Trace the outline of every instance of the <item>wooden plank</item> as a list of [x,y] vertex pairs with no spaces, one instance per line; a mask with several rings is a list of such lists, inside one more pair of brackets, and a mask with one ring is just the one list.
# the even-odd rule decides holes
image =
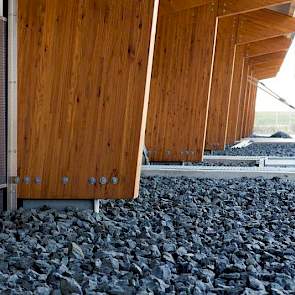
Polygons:
[[238,21],[237,17],[229,17],[227,18],[223,18],[218,21],[218,25],[216,45],[215,57],[211,87],[210,101],[209,108],[207,128],[206,141],[205,149],[210,150],[219,150],[225,148],[227,132],[227,127],[232,84],[234,64],[236,33],[238,25]]
[[242,78],[241,90],[240,97],[240,103],[238,116],[237,125],[236,141],[239,140],[243,137],[242,130],[244,119],[246,104],[246,96],[248,77],[249,70],[248,61],[246,60],[244,60],[244,68]]
[[249,95],[249,86],[250,84],[248,80],[251,72],[250,70],[250,66],[247,64],[246,76],[243,78],[245,78],[244,83],[245,81],[245,85],[243,97],[244,102],[243,107],[242,118],[240,128],[240,136],[242,139],[245,135],[245,124],[247,116],[248,101]]
[[211,6],[207,5],[167,16],[161,16],[159,20],[154,62],[148,118],[146,137],[146,144],[151,161],[200,161],[203,155],[208,106],[208,91],[211,77],[215,37],[217,9],[211,11]]
[[245,13],[253,11],[272,6],[274,6],[282,4],[290,3],[293,1],[291,0],[288,1],[284,0],[250,0],[252,1],[246,0],[219,0],[219,16],[228,16]]
[[[19,197],[27,199],[67,199],[132,198],[138,195],[140,168],[146,111],[148,100],[149,77],[153,52],[153,37],[155,33],[158,2],[153,0],[138,1],[130,0],[20,0],[18,10],[19,17],[18,30],[18,74],[19,78],[18,91],[18,171],[22,181],[19,186]],[[109,183],[92,185],[88,183],[89,177],[106,177]],[[32,178],[30,184],[25,184],[23,180],[26,175]],[[34,182],[35,177],[41,177],[41,185]],[[62,183],[62,177],[68,177],[68,184]]]
[[270,79],[271,78],[275,77],[278,73],[278,69],[276,68],[272,68],[274,69],[270,69],[259,72],[253,72],[254,77],[258,80]]
[[243,14],[239,16],[239,27],[238,31],[237,44],[242,44],[254,42],[284,35],[295,32],[295,20],[293,17],[289,16],[273,11],[266,9],[262,9],[249,13]]
[[165,15],[179,12],[183,10],[187,10],[192,8],[196,8],[200,6],[211,4],[212,5],[212,9],[214,9],[214,6],[218,5],[217,2],[219,1],[211,0],[161,0],[160,2],[159,15],[161,16]]
[[278,73],[282,65],[282,62],[280,61],[271,61],[268,63],[253,65],[252,66],[252,71],[254,76],[259,75],[259,74],[271,71],[271,74],[274,70],[277,74]]
[[255,119],[256,107],[257,89],[257,83],[252,82],[251,89],[250,103],[249,110],[249,116],[247,124],[247,136],[251,136],[253,133],[254,123]]
[[287,51],[290,47],[292,43],[292,39],[285,36],[278,36],[280,37],[276,37],[260,41],[247,44],[247,52],[246,56],[249,57],[253,57],[271,53],[282,51]]
[[249,64],[254,65],[260,65],[267,64],[270,62],[278,62],[282,63],[286,57],[287,51],[278,51],[280,52],[276,52],[262,55],[254,57],[249,58]]
[[232,87],[230,102],[228,125],[227,139],[226,144],[232,144],[236,141],[237,135],[237,129],[240,106],[240,102],[241,90],[242,80],[244,69],[244,60],[246,53],[246,46],[242,45],[236,47],[236,51],[234,65],[234,69]]

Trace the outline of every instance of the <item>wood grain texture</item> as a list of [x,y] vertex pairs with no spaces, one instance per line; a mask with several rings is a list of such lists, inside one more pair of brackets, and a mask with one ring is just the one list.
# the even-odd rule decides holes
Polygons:
[[247,57],[253,57],[271,53],[282,51],[287,51],[290,47],[292,43],[292,39],[285,36],[278,36],[280,37],[276,37],[260,41],[247,44]]
[[146,137],[146,144],[151,161],[200,161],[203,155],[208,105],[208,92],[211,76],[216,23],[216,16],[217,10],[212,11],[211,6],[207,5],[159,18],[151,90]]
[[248,126],[248,131],[247,129],[248,136],[250,136],[254,133],[253,132],[255,120],[256,110],[257,92],[257,83],[252,83],[251,99],[250,112]]
[[235,49],[236,36],[238,24],[238,20],[237,17],[221,18],[218,22],[215,57],[213,69],[213,74],[212,78],[210,100],[208,118],[205,150],[220,150],[225,148],[227,133],[227,129],[232,82],[234,65]]
[[239,27],[238,31],[237,44],[242,44],[254,42],[267,39],[284,35],[295,32],[295,18],[273,11],[266,9],[263,9],[249,13],[243,14],[239,16]]
[[[153,19],[157,10],[157,1],[149,0],[142,1],[138,0],[20,0],[18,7],[19,20],[18,27],[18,81],[18,127],[18,173],[22,180],[27,176],[31,176],[31,183],[27,185],[22,182],[19,186],[19,197],[27,199],[69,199],[132,198],[138,194],[139,166],[142,151],[140,144],[143,139],[144,111],[148,96],[145,94],[150,44]],[[108,185],[88,185],[88,177],[107,177]],[[119,182],[116,186],[110,182],[112,177],[118,177]],[[66,176],[70,179],[66,186],[62,183],[62,176]],[[34,184],[35,177],[42,177],[42,184]]]
[[234,63],[234,70],[232,84],[232,89],[231,94],[229,111],[228,126],[227,137],[226,144],[233,144],[236,140],[237,136],[238,120],[240,107],[241,97],[240,99],[241,94],[241,90],[243,74],[244,70],[244,61],[246,53],[246,46],[242,45],[236,47],[236,51]]
[[274,62],[274,63],[278,62],[279,63],[283,63],[287,53],[287,51],[278,51],[280,52],[276,52],[262,55],[249,58],[249,64],[252,65],[259,65],[264,66],[262,65],[267,64],[270,62]]
[[217,1],[207,0],[160,0],[160,4],[159,13],[160,16],[178,12],[180,11],[198,7],[201,6],[210,4],[214,7],[216,2],[217,4]]
[[237,140],[240,140],[242,137],[243,139],[243,132],[245,119],[247,102],[248,82],[248,77],[250,73],[250,68],[248,63],[248,59],[245,59],[243,76],[242,81],[241,91],[241,95],[240,100],[241,100],[239,114],[237,130]]
[[268,79],[275,77],[278,73],[278,69],[276,68],[272,69],[264,70],[260,72],[254,72],[254,76],[257,80],[261,80]]
[[253,75],[255,76],[260,74],[261,73],[269,72],[269,71],[273,72],[274,71],[278,72],[282,66],[283,60],[271,60],[268,62],[266,62],[262,64],[257,64],[251,65]]
[[[245,106],[243,119],[242,130],[242,138],[244,138],[248,136],[247,133],[247,125],[249,114],[250,97],[251,93],[251,84],[248,80],[247,82],[245,98]],[[248,77],[251,77],[253,75],[248,75]]]
[[290,3],[293,1],[291,0],[288,1],[284,0],[219,0],[219,16],[228,16],[233,15],[240,14],[257,10],[271,6],[279,5],[282,4]]
[[244,69],[242,79],[241,91],[240,98],[240,103],[238,119],[237,130],[236,140],[238,140],[242,139],[243,135],[243,128],[245,113],[246,106],[247,100],[247,94],[246,96],[248,83],[249,68],[248,61],[246,58],[244,61]]

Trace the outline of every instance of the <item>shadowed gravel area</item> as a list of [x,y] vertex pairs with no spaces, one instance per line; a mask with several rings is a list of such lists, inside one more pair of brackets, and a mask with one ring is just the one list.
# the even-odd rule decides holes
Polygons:
[[295,157],[295,144],[252,144],[244,148],[237,148],[233,149],[229,147],[226,148],[225,151],[214,151],[213,154],[216,155],[238,156],[267,156],[288,157]]
[[103,202],[101,212],[97,215],[87,211],[68,210],[63,212],[45,209],[1,214],[0,233],[0,294],[179,294],[295,294],[295,184],[277,179],[270,180],[258,179],[226,180],[200,180],[184,178],[155,178],[142,178],[140,198],[134,201]]

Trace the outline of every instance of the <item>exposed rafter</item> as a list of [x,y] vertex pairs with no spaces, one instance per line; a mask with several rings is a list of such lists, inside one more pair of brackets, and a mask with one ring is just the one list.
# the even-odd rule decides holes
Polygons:
[[240,15],[240,20],[238,32],[237,43],[242,44],[254,42],[284,35],[289,34],[295,32],[295,18],[273,11],[266,9],[261,9],[261,10],[248,13]]
[[252,1],[246,0],[160,0],[160,10],[159,14],[162,15],[174,13],[184,10],[198,7],[204,5],[212,4],[212,6],[218,6],[218,16],[223,17],[245,13],[273,6],[287,4],[292,2],[292,0],[250,0]]
[[250,58],[249,57],[249,61],[250,65],[265,64],[269,63],[271,61],[276,62],[281,62],[285,59],[286,53],[286,51],[280,51],[278,52],[272,53],[263,55]]
[[246,53],[246,57],[253,57],[262,55],[276,52],[281,51],[287,51],[290,47],[292,43],[291,39],[285,36],[278,36],[280,37],[276,37],[256,42],[252,42],[252,43],[245,45],[247,46]]
[[290,3],[293,1],[269,0],[219,0],[219,16],[226,16],[244,13],[249,12],[268,7],[283,4]]

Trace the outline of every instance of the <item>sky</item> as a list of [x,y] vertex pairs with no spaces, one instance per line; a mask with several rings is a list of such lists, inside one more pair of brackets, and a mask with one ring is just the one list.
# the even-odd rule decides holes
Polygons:
[[[294,39],[291,47],[288,52],[287,56],[278,74],[275,78],[264,80],[262,81],[264,84],[290,103],[295,106],[295,39]],[[272,112],[277,111],[281,112],[285,111],[290,112],[295,112],[283,104],[277,101],[269,95],[262,90],[258,89],[257,98],[256,108],[256,112]]]

